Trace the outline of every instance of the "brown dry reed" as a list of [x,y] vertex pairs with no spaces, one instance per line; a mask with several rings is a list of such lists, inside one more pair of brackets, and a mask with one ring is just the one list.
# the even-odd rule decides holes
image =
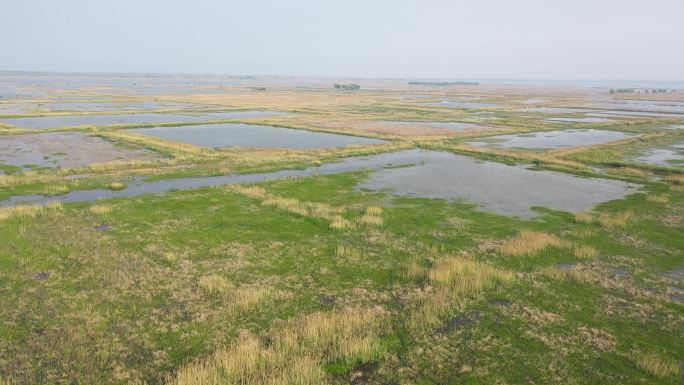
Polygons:
[[44,205],[21,205],[10,207],[4,207],[0,208],[0,220],[2,220],[14,217],[30,217],[47,216],[52,215],[58,211],[63,209],[63,206],[61,202],[50,202]]
[[636,360],[638,367],[644,371],[651,374],[656,377],[663,379],[668,378],[676,378],[681,376],[681,366],[679,362],[654,354],[640,354]]
[[274,207],[301,216],[322,219],[328,222],[331,229],[339,230],[351,228],[357,225],[364,225],[374,227],[380,227],[383,223],[382,212],[382,208],[377,206],[369,206],[362,216],[353,221],[347,219],[343,216],[347,211],[343,208],[331,206],[325,203],[301,201],[293,198],[280,197],[266,191],[263,187],[251,186],[233,185],[235,186],[228,186],[226,190],[261,200],[261,205],[269,207]]
[[502,244],[497,247],[498,252],[507,256],[528,256],[536,254],[551,247],[559,247],[563,245],[563,242],[557,237],[542,232],[527,230],[521,230],[518,235],[512,238],[505,240]]
[[323,365],[331,361],[365,362],[379,358],[384,353],[378,339],[385,314],[381,309],[346,309],[341,311],[327,312],[318,312],[301,317],[271,330],[268,336],[269,344],[248,332],[242,332],[235,342],[225,348],[219,350],[206,360],[195,362],[179,370],[176,375],[167,381],[167,385],[212,385],[235,384],[266,385],[315,385],[328,383]]
[[463,256],[443,256],[437,260],[435,265],[427,274],[429,281],[433,286],[432,291],[427,293],[420,301],[418,309],[411,317],[410,326],[415,329],[431,328],[439,325],[444,316],[451,311],[455,305],[471,297],[476,296],[487,290],[493,289],[500,285],[512,282],[514,278],[513,272],[502,270],[485,263]]

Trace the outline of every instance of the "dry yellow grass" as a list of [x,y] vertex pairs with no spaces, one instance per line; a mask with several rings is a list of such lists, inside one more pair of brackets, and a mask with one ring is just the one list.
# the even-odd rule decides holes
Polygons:
[[426,277],[428,273],[427,269],[422,266],[416,261],[411,261],[408,265],[406,274],[407,278],[411,279],[416,280],[422,279]]
[[126,186],[124,183],[120,182],[112,182],[108,184],[107,187],[108,188],[112,190],[122,190],[127,187]]
[[337,257],[340,258],[354,260],[359,260],[361,256],[361,252],[357,249],[351,246],[342,244],[337,244],[335,252]]
[[324,363],[336,360],[359,360],[363,362],[378,358],[383,352],[377,340],[384,312],[377,309],[347,309],[334,312],[318,312],[290,321],[279,328],[271,330],[268,336],[270,343],[266,344],[250,333],[244,332],[229,346],[216,352],[208,359],[185,366],[166,382],[170,385],[215,385],[230,384],[275,385],[285,384],[316,385],[326,383],[326,374],[323,367]]
[[430,328],[438,325],[445,314],[453,309],[454,305],[466,299],[503,284],[513,281],[514,277],[512,272],[499,269],[482,262],[462,256],[446,256],[438,259],[435,265],[427,274],[428,279],[434,286],[433,291],[420,300],[419,308],[411,317],[410,325],[414,328]]
[[229,292],[234,289],[234,285],[229,281],[225,278],[217,275],[208,275],[200,278],[198,282],[198,286],[204,291],[209,294],[224,294]]
[[[125,142],[152,149],[160,152],[173,154],[175,157],[190,156],[196,156],[211,157],[216,156],[217,152],[215,150],[185,143],[172,141],[124,130],[116,130],[118,131],[101,132],[98,135],[111,140]],[[99,167],[107,167],[123,163],[112,162],[107,164],[100,165]]]
[[654,354],[642,354],[637,357],[636,362],[639,368],[659,378],[665,379],[666,378],[672,378],[681,376],[681,366],[679,362]]
[[666,194],[658,194],[656,195],[649,195],[646,197],[646,201],[653,203],[665,204],[669,202],[669,196]]
[[349,228],[353,226],[352,222],[340,216],[335,216],[330,222],[330,227],[331,229],[340,230]]
[[541,232],[526,230],[522,230],[518,235],[503,242],[505,243],[498,246],[497,249],[501,254],[508,256],[526,256],[533,255],[550,247],[558,247],[562,245],[561,240],[554,236]]
[[254,306],[272,296],[272,291],[265,287],[252,287],[248,286],[242,287],[237,287],[225,277],[213,274],[200,277],[198,281],[198,286],[206,293],[211,296],[224,297],[227,302],[226,309],[230,311],[239,311],[244,309],[248,309]]
[[36,217],[40,215],[50,215],[56,211],[61,210],[63,206],[61,202],[51,202],[44,205],[21,205],[10,207],[4,207],[0,208],[0,220],[2,220],[14,217]]
[[172,251],[167,252],[163,253],[163,256],[165,260],[171,263],[178,261],[179,257],[180,256],[176,253]]
[[57,184],[55,185],[48,185],[45,190],[45,194],[48,195],[63,195],[68,193],[71,191],[71,187],[69,185]]
[[575,222],[585,224],[589,224],[594,223],[594,215],[591,213],[581,212],[575,214]]
[[89,211],[97,215],[105,215],[109,214],[112,210],[112,206],[108,204],[94,204],[89,207]]
[[624,212],[613,214],[606,213],[602,213],[598,218],[598,222],[604,227],[609,228],[621,227],[625,227],[634,214],[630,211],[624,211]]
[[588,260],[595,259],[598,255],[598,250],[595,248],[591,246],[587,245],[578,245],[580,246],[575,246],[574,250],[574,254],[576,258]]
[[60,174],[64,175],[94,173],[100,173],[112,171],[119,171],[152,168],[157,168],[161,166],[170,166],[178,163],[177,161],[170,159],[147,160],[139,159],[132,159],[130,160],[116,160],[108,162],[92,164],[84,167],[79,167],[65,168],[60,170]]
[[273,207],[295,214],[303,216],[321,219],[328,221],[331,229],[339,230],[353,227],[353,223],[341,215],[345,213],[345,208],[339,208],[331,206],[325,203],[300,201],[296,199],[280,197],[269,193],[263,188],[256,186],[244,186],[236,185],[227,187],[227,190],[255,198],[260,200],[263,206]]
[[613,214],[607,213],[594,214],[590,213],[578,213],[574,216],[577,223],[590,224],[598,224],[605,228],[625,227],[633,215],[633,212],[628,210],[623,212]]
[[684,174],[672,174],[674,175],[670,175],[663,179],[667,182],[671,184],[679,186],[684,185]]
[[366,209],[363,215],[356,220],[361,224],[369,226],[374,226],[379,227],[383,225],[382,208],[378,206],[370,206],[366,208]]

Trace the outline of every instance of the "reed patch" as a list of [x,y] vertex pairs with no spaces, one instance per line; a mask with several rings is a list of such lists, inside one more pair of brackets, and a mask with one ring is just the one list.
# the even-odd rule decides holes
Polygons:
[[642,370],[658,378],[664,379],[669,378],[675,378],[681,376],[681,363],[671,359],[663,357],[657,354],[651,353],[646,354],[642,353],[637,355],[635,360],[638,367]]
[[272,207],[301,216],[325,220],[329,223],[330,228],[336,230],[341,230],[353,228],[359,225],[377,227],[383,225],[382,208],[378,206],[371,206],[366,208],[365,212],[354,220],[350,220],[345,217],[348,213],[346,209],[341,207],[334,207],[326,203],[301,201],[293,198],[280,197],[270,193],[263,188],[258,186],[249,186],[236,185],[226,187],[226,190],[261,200],[261,206]]
[[465,256],[443,256],[436,261],[434,266],[427,273],[428,281],[435,287],[431,291],[426,293],[419,301],[419,305],[414,314],[411,315],[410,326],[415,329],[434,327],[439,324],[444,316],[453,309],[454,305],[471,297],[476,296],[487,290],[491,290],[498,286],[511,283],[514,279],[514,275],[511,271],[502,270],[490,265]]
[[229,383],[257,385],[291,384],[316,385],[327,382],[327,375],[323,367],[325,363],[340,360],[350,362],[366,362],[380,358],[384,353],[378,339],[385,314],[381,309],[346,309],[341,311],[313,313],[288,322],[284,326],[273,328],[267,335],[268,343],[249,332],[243,331],[231,345],[216,352],[209,358],[186,366],[178,371],[174,377],[167,379],[167,385],[219,385]]
[[575,214],[575,220],[577,223],[588,224],[597,224],[608,229],[625,227],[633,217],[633,213],[630,209],[625,211],[616,213],[579,213]]
[[563,241],[555,236],[541,232],[529,230],[522,230],[514,237],[506,240],[496,248],[498,252],[506,256],[531,256],[552,247],[559,247],[563,245]]
[[61,202],[51,202],[44,205],[21,205],[6,207],[0,207],[0,220],[2,220],[14,217],[32,217],[49,216],[63,209],[63,206]]
[[111,213],[112,209],[112,205],[102,203],[104,204],[94,204],[92,205],[88,208],[91,213],[98,215],[106,215]]

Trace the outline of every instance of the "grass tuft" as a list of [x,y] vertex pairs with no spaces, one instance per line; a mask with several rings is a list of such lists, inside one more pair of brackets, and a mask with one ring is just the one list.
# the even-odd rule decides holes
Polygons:
[[107,186],[110,190],[119,191],[117,190],[122,190],[126,188],[126,184],[125,184],[121,182],[112,182],[107,185]]
[[52,195],[50,196],[63,195],[68,193],[71,191],[71,187],[68,185],[60,185],[62,184],[55,185],[49,184],[51,185],[46,186],[45,191],[44,190],[45,195]]
[[523,230],[515,237],[507,240],[502,244],[498,246],[498,251],[502,254],[508,256],[528,256],[533,255],[550,247],[558,247],[562,245],[561,240],[554,236],[541,232],[527,230]]
[[283,384],[317,385],[327,382],[324,364],[332,361],[359,362],[366,362],[379,358],[384,352],[378,341],[383,312],[376,309],[347,309],[342,311],[313,313],[294,320],[270,332],[266,343],[251,333],[242,332],[236,341],[229,346],[214,353],[210,358],[186,366],[177,372],[175,376],[166,382],[170,385],[205,385],[238,384],[268,385]]
[[10,207],[4,207],[0,208],[0,220],[2,220],[14,217],[34,217],[47,215],[51,215],[55,212],[63,208],[62,202],[51,202],[44,205],[21,205]]
[[613,214],[609,213],[591,214],[593,213],[578,213],[574,216],[577,223],[590,224],[598,224],[607,229],[617,228],[621,228],[626,226],[628,222],[633,218],[633,211],[628,210],[623,212]]
[[661,194],[657,195],[648,195],[645,200],[651,203],[665,204],[669,202],[669,196],[666,194]]
[[608,228],[620,228],[625,227],[633,215],[632,211],[624,211],[624,212],[613,214],[603,213],[599,216],[598,221],[603,227]]
[[234,288],[233,284],[223,277],[216,275],[207,275],[209,276],[204,276],[199,279],[198,285],[202,290],[211,295],[222,294],[228,293],[230,291]]
[[383,225],[382,208],[378,206],[370,206],[366,208],[365,212],[362,216],[357,219],[359,223],[365,225],[375,227],[379,227]]
[[642,370],[653,375],[654,376],[662,379],[675,377],[679,377],[681,374],[681,368],[678,362],[660,356],[655,354],[643,354],[638,357],[636,361],[638,367]]
[[598,255],[598,250],[595,248],[591,246],[587,245],[579,245],[581,246],[576,246],[574,249],[574,253],[575,257],[579,259],[590,260],[595,259]]
[[335,249],[335,253],[338,258],[341,258],[353,260],[359,260],[361,256],[361,252],[357,249],[351,246],[343,244],[338,244]]
[[331,206],[325,203],[300,201],[296,199],[281,197],[269,193],[264,189],[257,186],[241,186],[237,185],[226,188],[230,191],[258,199],[261,201],[261,205],[269,207],[274,207],[301,216],[322,219],[329,222],[329,228],[336,230],[347,229],[353,227],[353,223],[341,215],[345,213],[345,209]]
[[410,325],[414,328],[420,328],[433,327],[439,324],[444,316],[452,310],[456,304],[472,296],[478,295],[486,290],[492,289],[501,284],[506,284],[513,281],[514,277],[512,272],[501,270],[490,265],[470,258],[458,256],[446,256],[438,259],[435,265],[427,274],[428,279],[434,286],[434,290],[423,298],[418,309],[411,317]]
[[89,207],[89,211],[97,215],[105,215],[109,214],[112,210],[112,206],[108,204],[94,204]]

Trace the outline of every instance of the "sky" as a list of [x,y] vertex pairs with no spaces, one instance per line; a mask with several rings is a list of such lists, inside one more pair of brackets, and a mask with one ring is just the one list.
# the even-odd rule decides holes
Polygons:
[[547,79],[684,80],[684,0],[451,0],[191,0],[0,0],[0,70],[91,72],[176,73],[395,78],[494,79]]

